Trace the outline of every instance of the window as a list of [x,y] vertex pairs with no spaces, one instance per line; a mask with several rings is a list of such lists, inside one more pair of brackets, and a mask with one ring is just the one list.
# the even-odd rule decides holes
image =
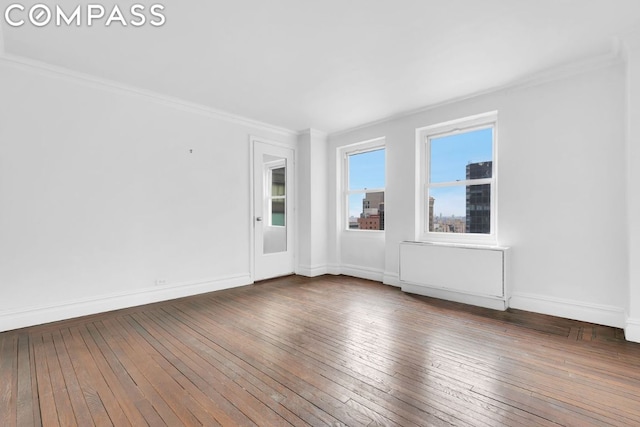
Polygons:
[[344,156],[344,168],[345,174],[344,197],[346,209],[346,229],[353,230],[385,230],[385,156],[384,139],[377,139],[348,147],[343,150]]
[[497,244],[496,216],[496,130],[497,112],[485,114],[423,128],[417,130],[420,165],[419,169],[421,186],[420,207],[421,229],[419,235],[421,240]]

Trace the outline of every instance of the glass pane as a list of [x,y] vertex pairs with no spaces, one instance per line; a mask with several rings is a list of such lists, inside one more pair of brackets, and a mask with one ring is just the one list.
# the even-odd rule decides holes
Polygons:
[[371,192],[369,193],[350,194],[348,202],[349,210],[349,222],[348,229],[384,230],[385,215],[384,206],[384,192]]
[[349,165],[349,190],[360,189],[372,189],[385,187],[385,149],[378,149],[378,150],[349,155],[348,157]]
[[466,233],[489,234],[491,222],[491,184],[460,186],[431,189],[429,193],[429,215],[428,219],[429,231],[443,233]]
[[272,169],[271,173],[272,189],[272,196],[285,196],[285,167],[280,167],[282,168]]
[[456,187],[437,188],[431,189],[429,193],[429,231],[435,232],[452,233],[464,233],[466,228],[466,208],[465,204],[466,196],[464,186],[454,186]]
[[466,192],[466,233],[472,233],[489,234],[491,231],[491,184],[468,186]]
[[287,251],[287,231],[286,198],[287,189],[286,188],[286,159],[268,155],[264,155],[265,176],[268,181],[264,189],[264,197],[265,203],[264,208],[265,220],[263,230],[263,254],[273,254]]
[[430,139],[430,182],[435,183],[461,181],[467,179],[490,178],[492,174],[493,144],[493,128],[487,128]]
[[271,199],[271,226],[285,226],[285,218],[286,214],[285,207],[285,199]]
[[264,227],[263,244],[263,254],[269,254],[283,252],[287,251],[287,227],[278,227],[268,226]]

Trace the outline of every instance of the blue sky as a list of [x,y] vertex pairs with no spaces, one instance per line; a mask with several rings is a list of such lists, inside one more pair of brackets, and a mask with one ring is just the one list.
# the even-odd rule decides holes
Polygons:
[[385,173],[385,149],[376,150],[349,156],[349,168],[350,176],[349,189],[375,188],[384,188],[386,180]]
[[466,164],[492,160],[492,129],[488,128],[470,132],[451,135],[439,138],[432,139],[431,144],[431,158],[430,173],[431,183],[446,182],[466,179]]
[[[492,129],[488,128],[436,138],[431,141],[431,182],[447,182],[466,179],[466,164],[492,160]],[[386,180],[385,173],[385,149],[373,151],[349,156],[349,189],[376,188],[384,188]],[[431,194],[436,200],[434,207],[434,214],[446,216],[464,216],[466,208],[465,203],[465,187],[459,187],[434,189]],[[354,195],[349,199],[349,216],[358,217],[362,211],[362,200],[364,196]]]
[[[492,160],[492,129],[488,128],[469,132],[451,135],[431,140],[431,157],[430,174],[431,182],[437,183],[444,182],[449,182],[466,179],[466,164]],[[451,216],[466,216],[466,187],[449,187],[433,189],[430,195],[435,198],[434,209],[434,215]]]

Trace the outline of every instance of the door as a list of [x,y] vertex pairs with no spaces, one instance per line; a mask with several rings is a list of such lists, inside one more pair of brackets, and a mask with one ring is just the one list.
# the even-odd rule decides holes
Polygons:
[[253,139],[253,187],[254,209],[253,221],[254,229],[254,280],[256,281],[290,274],[294,272],[293,221],[294,192],[293,181],[294,176],[293,165],[294,154],[293,149]]

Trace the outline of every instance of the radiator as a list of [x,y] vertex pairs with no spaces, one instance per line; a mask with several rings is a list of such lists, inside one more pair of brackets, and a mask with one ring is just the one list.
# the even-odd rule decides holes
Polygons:
[[508,306],[506,287],[506,272],[508,248],[426,243],[422,242],[401,242],[400,247],[400,280],[403,291],[423,295],[491,308],[505,310]]

